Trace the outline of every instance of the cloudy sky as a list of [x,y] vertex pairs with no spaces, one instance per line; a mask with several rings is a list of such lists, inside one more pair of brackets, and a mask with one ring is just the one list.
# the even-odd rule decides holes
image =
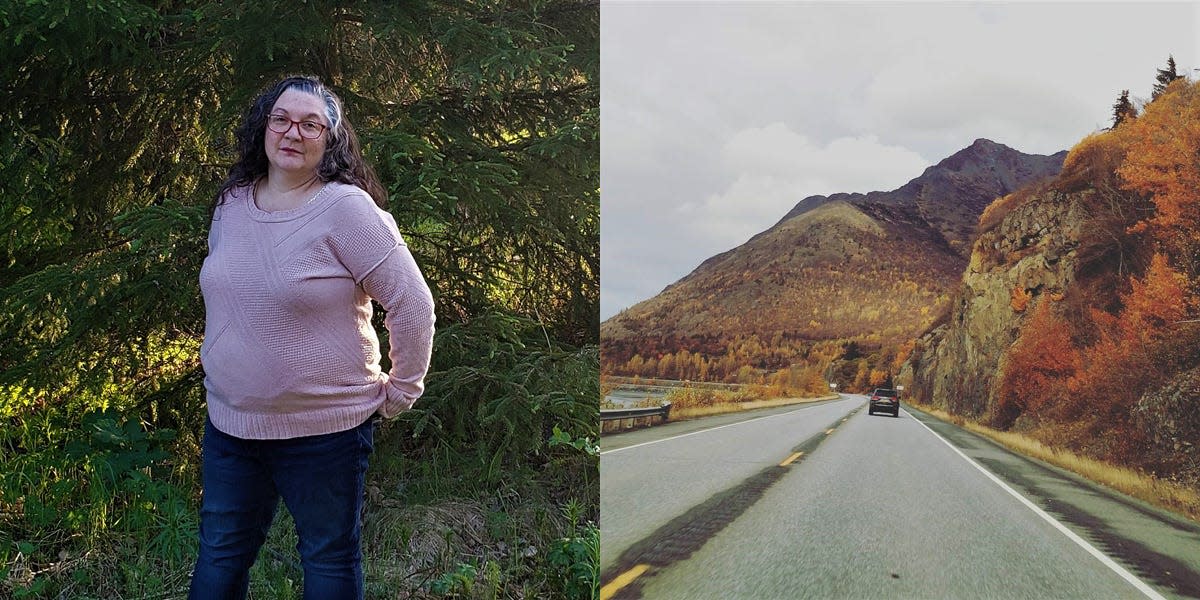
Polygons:
[[711,256],[734,247],[778,221],[796,202],[810,195],[895,189],[981,136],[1029,153],[1048,154],[1067,149],[1087,134],[1111,124],[1111,106],[1124,88],[1135,101],[1149,99],[1156,71],[1173,54],[1180,74],[1199,75],[1200,3],[982,3],[618,2],[603,0],[601,10],[601,319],[654,295]]

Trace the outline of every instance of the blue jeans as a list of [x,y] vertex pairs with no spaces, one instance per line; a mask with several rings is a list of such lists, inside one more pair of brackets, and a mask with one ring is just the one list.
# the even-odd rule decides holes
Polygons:
[[359,426],[343,432],[281,440],[245,440],[222,433],[207,420],[202,445],[202,477],[203,493],[200,512],[200,548],[189,595],[189,600],[244,599],[248,595],[249,571],[265,539],[281,496],[295,522],[303,571],[304,599],[361,599],[363,595],[360,537],[364,476],[373,446],[373,418]]

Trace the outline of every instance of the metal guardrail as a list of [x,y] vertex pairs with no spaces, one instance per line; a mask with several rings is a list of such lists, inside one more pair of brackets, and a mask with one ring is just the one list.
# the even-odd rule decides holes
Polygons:
[[639,408],[611,409],[605,409],[600,411],[601,422],[614,420],[633,419],[661,416],[664,423],[668,420],[671,404],[669,402],[659,407]]

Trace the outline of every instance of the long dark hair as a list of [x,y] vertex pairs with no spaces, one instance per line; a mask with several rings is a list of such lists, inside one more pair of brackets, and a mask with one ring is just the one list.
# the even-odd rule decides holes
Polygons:
[[337,181],[355,185],[366,191],[380,208],[386,208],[387,194],[373,168],[364,161],[358,139],[349,121],[344,115],[340,99],[327,87],[314,77],[290,76],[272,85],[260,94],[247,111],[235,134],[239,155],[213,201],[213,209],[223,203],[226,192],[233,188],[252,184],[267,173],[269,164],[265,149],[266,120],[279,97],[288,89],[296,89],[321,98],[325,106],[327,119],[330,124],[323,156],[317,170],[318,177],[323,181]]

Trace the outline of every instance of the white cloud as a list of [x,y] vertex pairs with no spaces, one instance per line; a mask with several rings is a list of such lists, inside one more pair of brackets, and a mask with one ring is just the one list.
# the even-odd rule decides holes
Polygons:
[[929,162],[909,149],[883,143],[875,135],[837,138],[824,145],[818,144],[807,136],[791,130],[785,123],[776,122],[764,127],[743,129],[732,136],[721,149],[722,162],[732,171],[744,175],[768,174],[787,179],[814,179],[834,186],[819,193],[850,192],[864,192],[897,187],[918,174]]
[[702,203],[686,203],[678,211],[692,234],[711,240],[720,251],[734,246],[772,225],[805,197],[843,192],[864,192],[895,189],[921,173],[930,164],[924,158],[907,149],[882,143],[874,136],[840,137],[822,146],[782,123],[774,123],[763,127],[745,129],[734,134],[721,148],[722,165],[737,176],[729,186],[708,196]]

